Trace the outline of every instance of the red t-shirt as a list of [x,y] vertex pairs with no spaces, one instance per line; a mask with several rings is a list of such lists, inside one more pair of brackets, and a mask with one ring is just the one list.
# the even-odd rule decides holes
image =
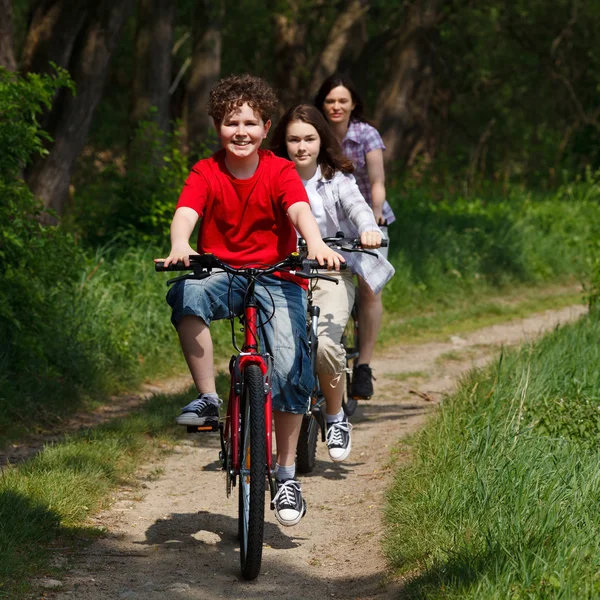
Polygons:
[[220,150],[211,157],[195,164],[186,181],[178,201],[177,208],[186,207],[193,209],[202,217],[198,237],[197,250],[201,253],[211,253],[232,266],[272,264],[284,258],[296,249],[297,237],[293,226],[287,215],[287,209],[296,202],[310,202],[293,162],[277,157],[271,151],[259,150],[259,162],[256,172],[249,179],[238,179],[229,172],[225,164],[225,150]]

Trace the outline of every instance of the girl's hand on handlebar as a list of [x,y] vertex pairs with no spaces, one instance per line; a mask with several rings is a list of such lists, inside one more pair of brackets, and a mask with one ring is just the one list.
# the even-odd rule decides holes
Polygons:
[[163,259],[159,258],[154,259],[154,262],[164,261],[164,268],[179,261],[182,261],[186,267],[190,266],[189,256],[199,254],[188,244],[177,245],[172,247],[168,257]]
[[361,233],[360,238],[361,246],[366,249],[372,249],[381,247],[382,236],[380,231],[369,231]]
[[313,258],[317,260],[322,267],[326,263],[329,270],[335,269],[336,271],[340,271],[340,263],[346,262],[343,256],[336,252],[322,241],[319,241],[316,248],[308,247],[308,258]]

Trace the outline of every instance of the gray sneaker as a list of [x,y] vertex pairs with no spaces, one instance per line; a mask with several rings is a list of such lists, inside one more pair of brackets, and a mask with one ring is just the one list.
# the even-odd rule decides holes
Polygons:
[[217,425],[219,417],[219,408],[220,402],[215,401],[214,398],[200,394],[196,399],[183,408],[181,413],[176,419],[177,425],[194,426]]

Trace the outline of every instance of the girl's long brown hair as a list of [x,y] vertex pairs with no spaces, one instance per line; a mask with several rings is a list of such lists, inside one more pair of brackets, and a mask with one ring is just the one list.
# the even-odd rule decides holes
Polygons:
[[316,107],[308,104],[301,104],[288,110],[283,116],[274,130],[271,141],[271,149],[278,156],[289,159],[286,142],[287,127],[291,122],[300,121],[313,126],[319,135],[321,146],[317,160],[324,178],[331,179],[336,171],[340,171],[344,173],[354,173],[354,166],[351,160],[344,155],[341,146],[331,130],[326,120]]

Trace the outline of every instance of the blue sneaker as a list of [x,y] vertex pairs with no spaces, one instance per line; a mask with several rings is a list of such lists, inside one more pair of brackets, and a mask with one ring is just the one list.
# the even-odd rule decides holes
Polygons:
[[214,400],[214,397],[207,397],[200,393],[197,398],[182,409],[181,413],[176,419],[177,425],[194,426],[217,425],[219,417],[219,408],[221,401]]

